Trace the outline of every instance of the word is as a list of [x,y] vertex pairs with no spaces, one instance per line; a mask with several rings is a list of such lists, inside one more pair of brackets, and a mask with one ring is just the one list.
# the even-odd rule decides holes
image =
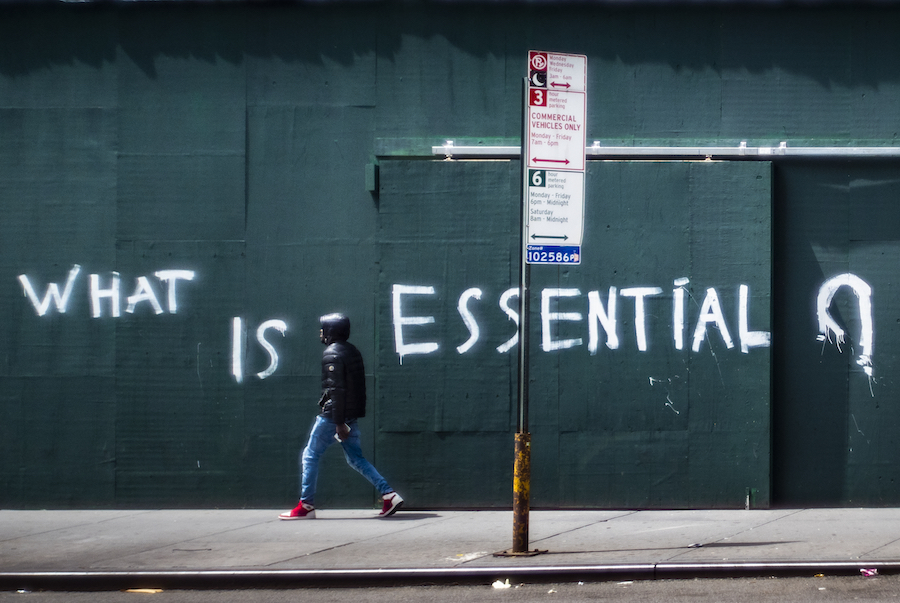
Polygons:
[[[269,366],[261,372],[256,373],[256,377],[262,380],[267,378],[276,372],[279,364],[279,358],[275,347],[265,337],[265,333],[270,329],[275,329],[284,336],[288,325],[281,319],[271,319],[260,324],[256,331],[256,340],[269,356]],[[246,346],[246,331],[241,317],[234,317],[232,323],[232,375],[239,384],[243,381],[244,373],[244,353]]]

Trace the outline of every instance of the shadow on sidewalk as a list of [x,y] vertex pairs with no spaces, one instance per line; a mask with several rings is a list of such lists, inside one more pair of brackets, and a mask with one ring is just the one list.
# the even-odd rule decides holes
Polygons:
[[384,518],[376,514],[370,516],[360,517],[326,517],[319,515],[315,518],[315,522],[324,521],[364,521],[375,520],[387,522],[410,521],[416,521],[442,517],[436,513],[402,512],[398,512],[391,516]]
[[542,554],[551,555],[591,554],[602,553],[647,552],[648,551],[670,551],[685,550],[701,548],[715,548],[748,547],[775,546],[779,545],[792,544],[799,541],[775,541],[773,542],[733,542],[729,543],[717,542],[707,544],[699,543],[678,547],[669,547],[634,549],[583,550],[573,551],[561,551],[551,550]]

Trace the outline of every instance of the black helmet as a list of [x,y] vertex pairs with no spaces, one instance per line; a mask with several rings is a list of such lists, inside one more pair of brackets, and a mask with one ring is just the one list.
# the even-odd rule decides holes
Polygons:
[[350,332],[350,322],[348,317],[340,313],[334,313],[320,317],[320,322],[322,333],[322,343],[329,344],[338,341],[345,341],[349,338]]

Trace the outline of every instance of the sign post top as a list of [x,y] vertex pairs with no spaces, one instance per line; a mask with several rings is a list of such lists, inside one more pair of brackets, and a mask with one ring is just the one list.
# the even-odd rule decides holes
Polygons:
[[529,51],[529,83],[531,87],[571,92],[586,92],[586,71],[587,57],[583,55],[565,54],[540,51]]
[[525,167],[523,195],[523,241],[526,249],[523,264],[580,264],[584,217],[585,124],[586,112],[586,56],[531,50],[528,55],[528,80],[525,103],[525,136],[522,159]]

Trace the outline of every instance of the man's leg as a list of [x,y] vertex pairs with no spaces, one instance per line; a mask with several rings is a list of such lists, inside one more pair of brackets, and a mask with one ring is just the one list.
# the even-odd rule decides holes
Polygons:
[[300,500],[312,506],[314,503],[320,457],[334,441],[335,428],[333,423],[321,416],[317,416],[316,420],[311,430],[308,442],[300,456]]
[[369,461],[364,458],[361,448],[360,439],[360,432],[357,422],[355,420],[347,425],[350,427],[350,435],[342,442],[341,442],[346,462],[370,482],[382,496],[383,495],[393,491],[386,481]]
[[349,425],[351,434],[341,443],[347,463],[357,471],[371,483],[382,496],[383,500],[383,506],[380,516],[385,517],[389,516],[396,512],[403,503],[403,499],[397,494],[369,461],[364,458],[360,443],[360,432],[357,422],[353,421]]
[[317,480],[319,459],[333,440],[334,424],[321,417],[317,417],[310,432],[308,443],[299,456],[300,490],[300,501],[295,508],[279,515],[281,520],[311,519],[315,518],[315,509],[313,504]]

